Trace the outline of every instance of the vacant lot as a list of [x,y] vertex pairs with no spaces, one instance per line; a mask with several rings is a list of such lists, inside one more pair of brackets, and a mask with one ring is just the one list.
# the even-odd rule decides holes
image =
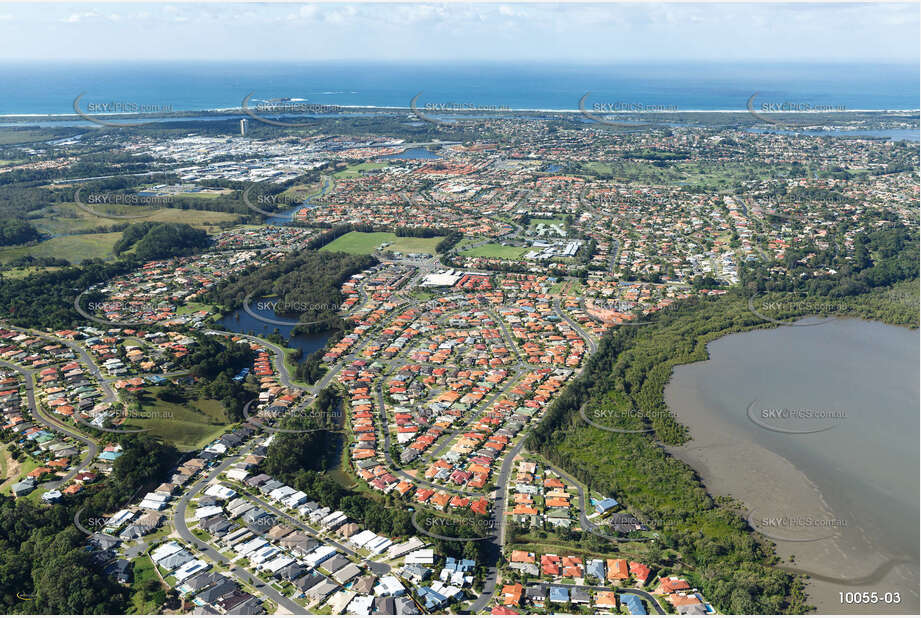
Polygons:
[[129,425],[149,429],[150,434],[155,435],[172,444],[181,450],[190,450],[199,449],[223,433],[229,424],[220,401],[208,399],[191,399],[184,403],[175,403],[162,400],[158,396],[159,388],[151,388],[151,393],[144,396],[141,404],[142,410],[151,418],[132,418]]
[[497,258],[514,259],[520,257],[529,249],[522,247],[507,246],[491,243],[461,252],[461,255],[476,257],[484,257]]
[[103,215],[107,214],[124,215],[144,214],[148,216],[126,219],[116,219],[94,215],[79,208],[74,203],[59,203],[41,211],[42,217],[31,221],[41,232],[49,234],[72,234],[76,231],[95,229],[121,223],[158,222],[184,223],[213,232],[219,224],[237,221],[240,216],[231,213],[197,210],[188,210],[169,208],[153,209],[136,206],[91,205],[91,209]]
[[353,254],[373,254],[382,243],[391,243],[383,249],[390,251],[406,253],[423,253],[431,255],[436,255],[435,247],[444,237],[423,238],[399,237],[392,233],[386,232],[375,232],[371,233],[359,232],[349,232],[324,246],[321,250],[343,252]]
[[74,264],[78,264],[84,260],[94,258],[108,259],[112,257],[112,247],[121,236],[121,232],[114,233],[86,234],[53,238],[31,246],[24,246],[8,247],[0,249],[0,262],[5,263],[22,256],[30,255],[36,257],[52,257],[65,259]]

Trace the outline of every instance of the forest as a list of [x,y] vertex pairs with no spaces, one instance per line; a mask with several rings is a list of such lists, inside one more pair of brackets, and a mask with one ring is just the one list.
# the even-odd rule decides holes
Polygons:
[[84,521],[121,508],[140,490],[157,486],[176,462],[177,454],[174,449],[147,436],[130,436],[120,441],[125,451],[115,462],[113,473],[103,481],[89,486],[84,492],[51,507],[39,506],[27,500],[14,500],[7,496],[0,496],[0,612],[7,614],[124,614],[130,606],[130,590],[121,586],[113,579],[105,575],[87,550],[86,535],[74,525],[74,517],[82,508],[81,517]]
[[377,260],[370,256],[305,250],[277,262],[253,265],[238,276],[217,286],[209,295],[209,301],[231,310],[240,308],[248,298],[253,302],[262,297],[273,296],[278,302],[277,314],[283,314],[302,323],[295,327],[293,334],[316,332],[331,329],[344,329],[344,324],[337,313],[343,300],[339,288],[346,279],[376,264]]

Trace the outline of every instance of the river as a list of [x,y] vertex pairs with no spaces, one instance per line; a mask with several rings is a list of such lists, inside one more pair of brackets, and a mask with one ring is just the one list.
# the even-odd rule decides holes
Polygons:
[[[834,320],[805,327],[785,327],[730,335],[709,344],[710,360],[677,367],[666,389],[666,401],[681,422],[690,428],[693,441],[669,451],[696,469],[712,494],[730,495],[744,502],[750,524],[774,541],[785,567],[810,572],[809,599],[823,613],[919,613],[919,332],[862,320]],[[899,593],[901,603],[842,603],[841,592]]]

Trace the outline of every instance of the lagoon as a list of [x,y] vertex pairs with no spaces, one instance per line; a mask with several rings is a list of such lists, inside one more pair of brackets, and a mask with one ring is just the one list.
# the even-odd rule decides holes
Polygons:
[[[731,495],[743,502],[750,525],[775,542],[786,567],[811,573],[810,600],[822,612],[918,613],[919,485],[919,331],[859,320],[834,320],[809,326],[790,326],[730,335],[708,345],[710,360],[677,367],[666,389],[666,401],[679,420],[689,427],[694,440],[670,451],[696,469],[712,494]],[[840,603],[839,592],[869,590],[900,592],[901,604],[850,607]]]

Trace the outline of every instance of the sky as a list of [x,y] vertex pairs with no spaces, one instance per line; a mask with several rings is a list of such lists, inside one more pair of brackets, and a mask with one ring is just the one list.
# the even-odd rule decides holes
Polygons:
[[184,60],[327,61],[331,60],[399,62],[499,62],[605,63],[678,60],[733,61],[919,62],[919,4],[531,4],[525,3],[441,4],[149,3],[90,2],[82,3],[0,4],[0,60],[91,61],[165,61]]

